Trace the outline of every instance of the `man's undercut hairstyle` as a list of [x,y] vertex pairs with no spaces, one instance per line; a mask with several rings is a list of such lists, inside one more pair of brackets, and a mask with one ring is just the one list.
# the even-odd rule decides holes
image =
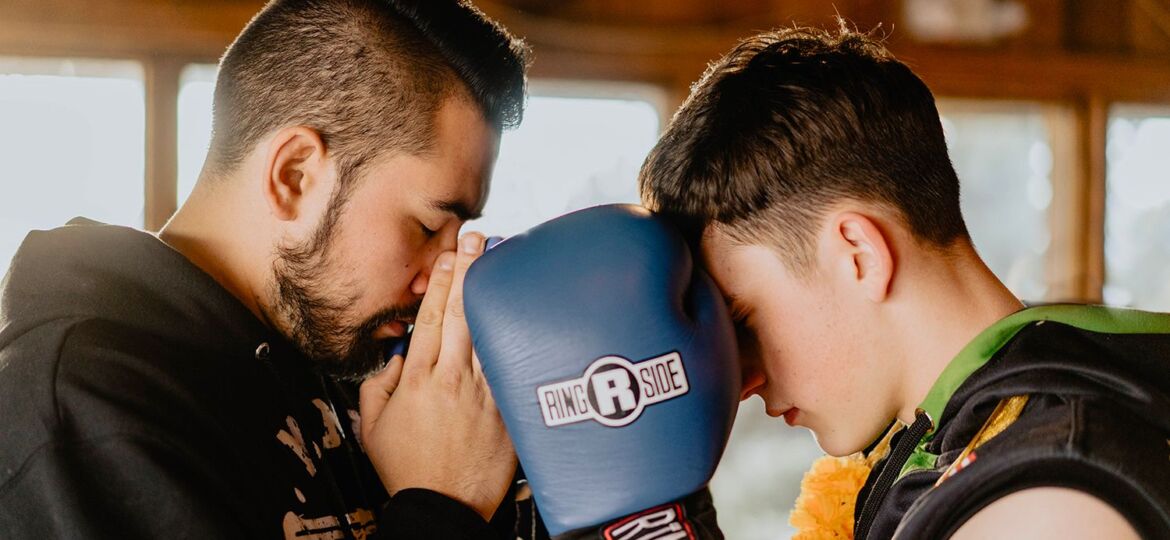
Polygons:
[[769,245],[784,251],[789,268],[803,276],[811,269],[815,230],[832,204],[847,199],[865,202],[897,213],[917,237],[941,247],[968,236],[959,208],[959,183],[949,157],[934,98],[923,82],[872,37],[843,28],[837,33],[808,28],[788,28],[747,38],[706,70],[645,162],[639,176],[639,188],[645,206],[678,219],[693,237],[715,223],[736,242]]
[[520,124],[525,92],[526,47],[465,0],[273,0],[249,23],[221,59],[214,97],[213,134],[206,166],[214,176],[234,171],[262,138],[279,129],[299,125],[317,130],[337,164],[342,184],[350,182],[366,163],[390,150],[420,155],[434,147],[436,112],[448,97],[462,97],[478,105],[489,125],[501,130]]

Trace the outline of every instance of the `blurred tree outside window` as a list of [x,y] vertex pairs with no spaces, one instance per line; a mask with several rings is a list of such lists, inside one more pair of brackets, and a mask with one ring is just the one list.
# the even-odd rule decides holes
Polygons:
[[965,100],[939,100],[939,109],[951,159],[960,180],[962,211],[977,251],[995,274],[1020,298],[1026,301],[1043,301],[1048,291],[1045,281],[1046,255],[1051,240],[1048,213],[1053,197],[1053,153],[1050,134],[1042,106],[1038,104]]
[[1112,111],[1107,134],[1107,174],[1105,228],[1106,278],[1103,294],[1106,304],[1153,310],[1170,311],[1170,108],[1144,108],[1137,106],[1116,106]]
[[478,230],[490,235],[513,235],[539,223],[571,211],[606,203],[639,203],[635,179],[645,157],[656,142],[663,124],[662,99],[658,92],[650,88],[624,84],[533,81],[523,121],[518,128],[504,133],[483,218],[466,224],[464,230]]
[[177,201],[180,206],[191,193],[203,165],[212,133],[212,104],[217,66],[213,64],[190,64],[183,69],[180,75],[177,115],[178,172]]

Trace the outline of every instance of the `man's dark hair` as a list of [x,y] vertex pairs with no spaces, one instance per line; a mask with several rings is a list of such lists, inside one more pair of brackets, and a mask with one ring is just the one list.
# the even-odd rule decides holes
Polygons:
[[968,235],[959,208],[959,183],[949,158],[934,98],[923,82],[872,37],[843,29],[838,33],[808,28],[791,28],[761,34],[742,41],[732,51],[709,67],[640,169],[639,188],[645,206],[674,217],[693,234],[716,222],[734,241],[770,245],[786,252],[789,267],[803,276],[811,266],[814,230],[830,205],[846,198],[866,202],[897,212],[916,236],[942,247]]
[[206,166],[213,175],[233,171],[264,136],[285,126],[302,125],[316,130],[337,160],[341,184],[350,183],[364,164],[388,151],[402,151],[418,155],[432,148],[435,138],[435,116],[444,99],[462,95],[477,104],[488,123],[499,130],[517,125],[522,117],[525,89],[526,50],[523,44],[465,0],[273,0],[249,23],[221,59],[214,97],[213,134]]

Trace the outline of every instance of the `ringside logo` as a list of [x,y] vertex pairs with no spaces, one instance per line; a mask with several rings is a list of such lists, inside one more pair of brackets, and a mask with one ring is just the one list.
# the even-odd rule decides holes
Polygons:
[[607,356],[594,361],[580,378],[563,381],[538,387],[537,393],[545,424],[550,428],[592,419],[606,426],[617,427],[628,425],[638,418],[645,407],[684,395],[689,391],[689,385],[680,355],[676,351],[634,364],[621,356]]

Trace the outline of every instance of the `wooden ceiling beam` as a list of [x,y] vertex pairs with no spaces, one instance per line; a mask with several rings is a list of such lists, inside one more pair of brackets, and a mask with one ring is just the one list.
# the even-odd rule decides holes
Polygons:
[[[1110,100],[1170,103],[1170,58],[1068,52],[1058,49],[950,47],[918,45],[903,39],[892,39],[888,45],[898,58],[908,63],[937,93],[956,96],[1013,99],[1075,99],[1087,95],[1100,95]],[[487,0],[479,1],[483,8],[532,45],[534,53],[533,75],[539,77],[574,78],[610,78],[687,84],[699,78],[706,65],[731,49],[742,38],[765,29],[782,25],[779,21],[760,21],[756,24],[664,27],[638,27],[592,23],[579,23],[528,15]]]
[[0,54],[40,56],[111,57],[136,58],[162,55],[194,58],[215,61],[243,27],[264,3],[259,1],[236,1],[214,0],[199,2],[181,0],[166,2],[154,0],[116,0],[93,2],[73,0],[0,0]]
[[[0,54],[14,55],[143,58],[167,57],[213,62],[263,3],[258,0],[109,0],[101,2],[81,2],[77,0],[0,0]],[[794,16],[817,25],[813,5],[804,0],[775,3],[775,16],[706,25],[639,25],[571,21],[523,12],[497,0],[477,0],[477,5],[531,43],[535,51],[533,77],[640,81],[680,88],[699,78],[707,64],[727,51],[742,37],[773,27],[789,24]],[[898,57],[910,64],[939,94],[969,97],[1017,99],[1075,99],[1089,94],[1115,101],[1170,103],[1170,57],[1078,52],[1048,48],[998,48],[940,47],[915,44],[895,33],[889,45]],[[880,4],[889,0],[841,0],[842,9],[865,12],[864,7]]]

